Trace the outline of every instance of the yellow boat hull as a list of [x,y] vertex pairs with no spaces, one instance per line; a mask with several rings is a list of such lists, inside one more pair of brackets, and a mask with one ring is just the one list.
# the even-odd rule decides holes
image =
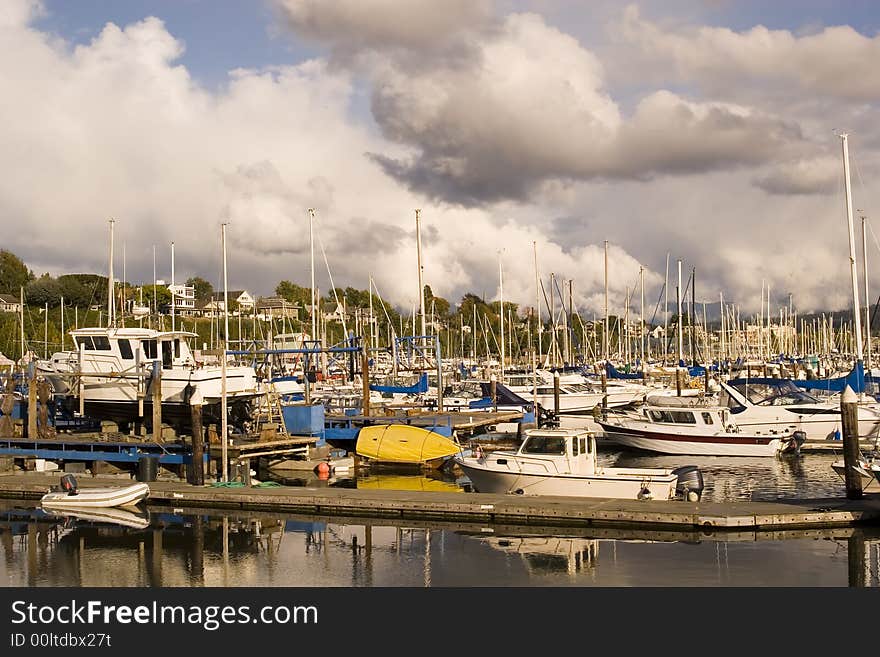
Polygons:
[[429,430],[404,424],[388,424],[364,427],[359,431],[356,446],[356,453],[360,456],[382,463],[415,464],[433,465],[450,457],[460,451],[460,446],[451,439]]

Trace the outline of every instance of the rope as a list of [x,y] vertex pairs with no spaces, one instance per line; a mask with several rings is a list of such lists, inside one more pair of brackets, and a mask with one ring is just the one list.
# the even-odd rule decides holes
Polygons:
[[237,481],[229,481],[225,482],[214,482],[210,485],[215,488],[238,488],[245,487],[244,483]]

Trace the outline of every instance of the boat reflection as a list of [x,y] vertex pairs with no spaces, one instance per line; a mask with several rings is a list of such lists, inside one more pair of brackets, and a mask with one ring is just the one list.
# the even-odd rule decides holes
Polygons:
[[599,540],[594,539],[544,536],[492,536],[481,539],[493,548],[508,554],[514,554],[521,557],[529,573],[537,575],[562,572],[574,576],[597,565],[599,549]]

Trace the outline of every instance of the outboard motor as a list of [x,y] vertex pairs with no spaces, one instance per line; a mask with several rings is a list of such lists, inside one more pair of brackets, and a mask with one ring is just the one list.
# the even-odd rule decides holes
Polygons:
[[682,499],[690,501],[697,501],[701,499],[702,494],[704,487],[704,482],[701,470],[697,466],[691,465],[675,468],[672,473],[677,475],[676,491],[676,495]]
[[794,451],[799,454],[801,448],[806,441],[807,437],[805,432],[800,430],[792,433],[792,436],[794,444]]
[[70,495],[76,495],[78,491],[77,482],[75,478],[72,474],[66,474],[61,478],[60,483],[61,489],[66,492]]

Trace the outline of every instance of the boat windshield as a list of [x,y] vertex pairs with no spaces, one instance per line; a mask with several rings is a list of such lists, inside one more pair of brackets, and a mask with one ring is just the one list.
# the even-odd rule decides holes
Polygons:
[[558,436],[535,435],[527,438],[521,449],[522,453],[535,454],[565,454],[565,438]]
[[776,382],[768,383],[763,382],[757,383],[744,381],[732,383],[733,387],[755,405],[774,406],[782,406],[794,404],[813,403],[819,403],[818,399],[800,389],[790,381],[784,380]]

